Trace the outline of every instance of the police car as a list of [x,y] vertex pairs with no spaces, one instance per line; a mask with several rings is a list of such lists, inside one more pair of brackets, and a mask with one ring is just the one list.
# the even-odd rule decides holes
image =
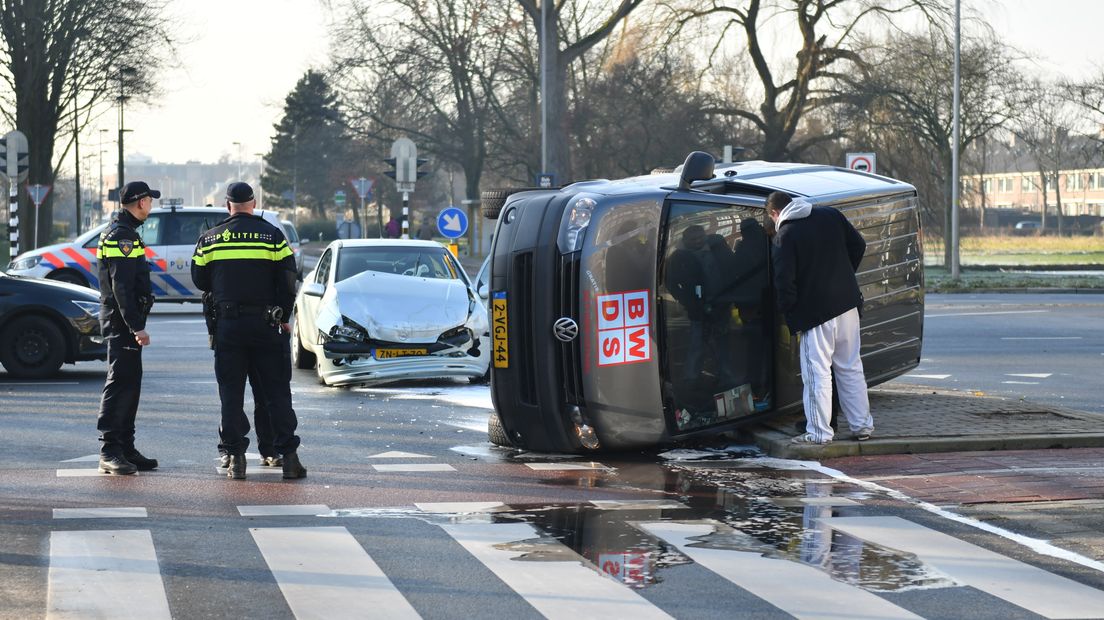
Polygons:
[[[175,301],[184,302],[199,301],[202,292],[193,285],[190,274],[191,260],[197,239],[201,234],[229,216],[225,209],[213,207],[162,206],[154,209],[138,231],[146,247],[146,256],[150,266],[152,291],[159,301]],[[99,289],[98,262],[96,254],[100,234],[109,225],[105,223],[89,230],[70,242],[51,245],[21,253],[11,261],[6,272],[11,275],[49,279]],[[275,211],[259,210],[255,213],[283,231],[279,216]],[[294,248],[297,264],[300,260],[298,248]]]

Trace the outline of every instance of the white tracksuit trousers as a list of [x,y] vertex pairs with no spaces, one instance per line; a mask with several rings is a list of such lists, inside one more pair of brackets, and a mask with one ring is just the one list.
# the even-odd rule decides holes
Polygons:
[[835,371],[836,387],[842,411],[853,433],[873,426],[860,352],[860,321],[857,309],[853,309],[801,333],[799,342],[801,374],[804,386],[803,401],[807,423],[806,428],[816,442],[828,442],[834,437],[830,424],[832,405],[832,372]]

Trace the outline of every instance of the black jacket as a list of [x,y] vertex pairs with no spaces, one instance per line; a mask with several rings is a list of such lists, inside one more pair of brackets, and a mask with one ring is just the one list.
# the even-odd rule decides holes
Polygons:
[[145,252],[145,247],[136,229],[143,223],[124,209],[115,213],[110,224],[100,236],[97,251],[101,309],[100,313],[101,329],[106,337],[121,335],[124,331],[137,332],[145,328],[148,309],[153,300],[150,279],[150,271]]
[[793,219],[783,220],[774,239],[772,258],[779,308],[792,332],[800,332],[812,328],[840,315],[853,308],[861,308],[862,298],[855,274],[865,252],[865,240],[840,211],[829,207],[813,207],[796,213]]
[[223,221],[202,235],[196,246],[191,269],[192,280],[199,289],[211,292],[216,303],[231,302],[263,306],[280,306],[286,321],[290,314],[294,300],[297,271],[293,254],[282,231],[256,215],[238,213]]

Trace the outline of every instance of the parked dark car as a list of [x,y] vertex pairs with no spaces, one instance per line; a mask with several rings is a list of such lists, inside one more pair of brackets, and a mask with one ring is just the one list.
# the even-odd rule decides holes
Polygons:
[[23,378],[43,378],[57,373],[63,363],[106,359],[106,347],[101,336],[98,315],[99,305],[98,294],[88,288],[58,281],[12,276],[0,270],[0,361],[9,376]]
[[775,307],[770,256],[771,222],[764,209],[766,195],[777,190],[841,210],[864,236],[868,247],[857,274],[865,301],[862,310],[862,356],[868,385],[885,382],[918,366],[922,341],[924,292],[917,194],[913,186],[880,176],[830,166],[755,162],[716,165],[709,155],[696,152],[676,171],[620,180],[579,182],[559,189],[528,190],[483,201],[484,215],[499,217],[491,257],[492,395],[495,411],[489,430],[492,441],[533,450],[567,452],[648,447],[726,431],[768,417],[801,409],[802,393],[797,344]]

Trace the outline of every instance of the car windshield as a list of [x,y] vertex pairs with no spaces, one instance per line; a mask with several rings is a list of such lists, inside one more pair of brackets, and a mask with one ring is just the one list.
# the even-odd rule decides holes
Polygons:
[[430,247],[406,247],[385,246],[381,247],[343,247],[338,255],[336,275],[336,281],[341,281],[366,271],[439,279],[460,279],[459,273],[443,248],[437,249]]
[[675,203],[670,206],[665,247],[661,249],[660,284],[661,313],[658,327],[663,335],[663,371],[666,377],[665,410],[680,431],[721,423],[770,407],[771,332],[773,324],[768,277],[769,247],[762,209],[711,204]]

